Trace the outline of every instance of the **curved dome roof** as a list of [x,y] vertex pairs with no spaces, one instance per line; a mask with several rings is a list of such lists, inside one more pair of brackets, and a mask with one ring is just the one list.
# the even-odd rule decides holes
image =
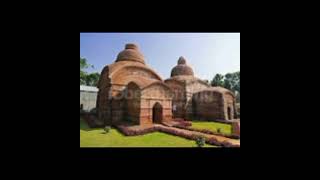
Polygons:
[[125,49],[119,53],[117,57],[116,62],[123,61],[132,61],[139,62],[143,64],[145,64],[144,57],[139,50],[138,46],[136,44],[132,44],[130,43],[125,45]]
[[181,56],[178,61],[178,65],[173,68],[171,72],[171,77],[184,75],[193,76],[194,76],[194,73],[191,67],[186,64],[186,62],[185,58]]

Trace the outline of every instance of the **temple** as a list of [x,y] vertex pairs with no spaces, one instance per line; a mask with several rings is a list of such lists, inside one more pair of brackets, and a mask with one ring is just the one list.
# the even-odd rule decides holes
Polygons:
[[137,125],[149,125],[155,123],[162,123],[177,118],[188,120],[206,120],[210,121],[221,120],[231,120],[236,118],[235,105],[235,95],[230,91],[221,87],[212,87],[202,80],[194,76],[194,71],[187,63],[186,59],[182,57],[179,58],[178,63],[171,71],[171,78],[164,80],[150,67],[146,65],[144,57],[136,44],[126,44],[124,50],[119,53],[114,63],[105,66],[102,71],[98,85],[97,108],[99,120],[103,121],[103,125],[110,125],[120,123],[123,121],[130,122]]

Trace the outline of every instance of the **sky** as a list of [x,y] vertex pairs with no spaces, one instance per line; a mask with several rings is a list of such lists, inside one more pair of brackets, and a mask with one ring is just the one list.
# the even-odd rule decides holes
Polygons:
[[177,61],[181,55],[186,59],[188,65],[192,67],[195,74],[198,78],[203,79],[211,80],[216,73],[225,74],[231,72],[240,71],[240,33],[80,33],[80,57],[87,59],[88,63],[94,65],[94,69],[88,69],[87,72],[98,72],[100,73],[104,66],[114,62],[119,52],[122,51],[127,43],[134,43],[138,45],[140,50],[144,56],[146,64],[152,68],[164,79],[169,78],[172,68],[177,65]]

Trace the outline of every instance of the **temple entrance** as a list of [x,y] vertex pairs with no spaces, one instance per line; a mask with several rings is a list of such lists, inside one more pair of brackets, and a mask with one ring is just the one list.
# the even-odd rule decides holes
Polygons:
[[163,110],[163,109],[160,103],[157,102],[153,107],[152,112],[153,110],[153,123],[160,123],[162,122]]
[[233,118],[231,112],[231,108],[229,106],[227,110],[228,112],[227,111],[228,115],[228,120],[232,120]]

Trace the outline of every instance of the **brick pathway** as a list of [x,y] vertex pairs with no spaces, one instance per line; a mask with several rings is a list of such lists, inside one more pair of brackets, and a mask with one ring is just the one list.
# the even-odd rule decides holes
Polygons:
[[166,133],[170,133],[169,129],[170,129],[184,133],[190,135],[204,136],[205,137],[208,139],[210,138],[214,138],[220,143],[226,142],[230,143],[230,145],[238,147],[240,147],[240,140],[238,139],[233,139],[221,136],[208,134],[203,133],[199,132],[192,131],[178,128],[165,126],[164,125],[156,124],[153,126],[157,126],[164,129],[166,129],[169,131]]
[[195,137],[201,136],[205,137],[207,140],[211,139],[215,139],[215,141],[207,142],[208,143],[214,145],[223,146],[236,147],[240,147],[240,140],[238,139],[233,139],[217,135],[208,134],[200,132],[199,132],[173,127],[170,126],[174,124],[173,123],[165,124],[154,124],[146,126],[140,126],[138,125],[134,126],[130,125],[130,126],[119,126],[122,130],[126,129],[125,132],[121,132],[123,133],[131,136],[132,135],[140,135],[139,131],[144,131],[149,129],[153,129],[150,132],[158,131],[169,134],[189,139],[193,139],[192,136],[197,136]]

